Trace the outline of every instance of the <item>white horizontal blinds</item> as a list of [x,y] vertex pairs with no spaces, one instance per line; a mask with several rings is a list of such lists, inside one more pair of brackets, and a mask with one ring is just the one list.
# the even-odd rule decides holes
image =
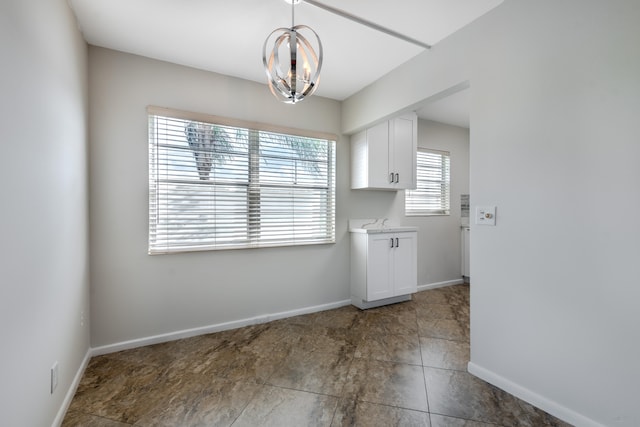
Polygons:
[[334,148],[332,143],[303,137],[265,132],[259,132],[259,144],[260,160],[256,174],[259,185],[258,191],[250,193],[256,203],[250,200],[251,214],[259,228],[258,240],[263,244],[278,244],[282,242],[293,244],[324,243],[334,240],[334,171],[333,166]]
[[429,215],[448,215],[450,212],[450,156],[448,152],[418,148],[417,157],[417,188],[414,190],[406,190],[405,195],[405,214],[410,216]]
[[248,176],[248,131],[240,129],[160,116],[150,116],[150,222],[149,253],[191,250],[218,245],[233,245],[247,240],[247,223],[246,219]]
[[320,243],[334,242],[335,238],[334,223],[335,178],[334,174],[335,152],[333,141],[288,135],[159,115],[149,114],[150,203],[149,210],[149,253],[156,253]]

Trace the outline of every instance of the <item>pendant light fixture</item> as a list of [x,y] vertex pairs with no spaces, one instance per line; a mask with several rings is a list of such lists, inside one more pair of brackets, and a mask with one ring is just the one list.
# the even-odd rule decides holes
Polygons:
[[294,104],[313,94],[318,85],[323,56],[322,45],[320,39],[313,29],[305,25],[294,25],[295,7],[302,0],[286,0],[291,3],[292,11],[292,23],[291,28],[278,28],[271,33],[264,42],[263,51],[263,62],[268,79],[268,85],[273,95],[282,102]]

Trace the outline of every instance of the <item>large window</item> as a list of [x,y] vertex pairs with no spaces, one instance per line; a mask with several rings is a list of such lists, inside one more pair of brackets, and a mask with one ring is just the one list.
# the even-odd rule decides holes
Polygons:
[[298,132],[279,129],[275,131],[268,126],[149,107],[149,253],[154,254],[187,251],[331,243],[335,241],[335,137],[322,138],[303,136]]
[[417,188],[414,190],[405,190],[405,215],[410,216],[449,215],[450,211],[450,154],[447,152],[418,148],[417,157]]

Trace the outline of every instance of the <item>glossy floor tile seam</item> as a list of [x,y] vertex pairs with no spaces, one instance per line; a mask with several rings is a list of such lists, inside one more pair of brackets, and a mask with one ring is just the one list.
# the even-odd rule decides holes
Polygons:
[[418,341],[420,353],[421,362],[421,366],[424,366],[425,361],[425,357],[423,349],[421,344],[420,327],[418,320],[417,311],[416,312],[416,319],[417,333],[416,333]]
[[[413,409],[405,408],[362,400],[357,402],[385,408],[407,410],[412,412],[416,412],[426,414],[429,418],[431,427],[435,425],[432,417],[436,416],[445,418],[451,420],[459,421],[461,423],[470,422],[474,422],[485,427],[497,426],[495,427],[503,427],[501,424],[475,421],[457,417],[453,417],[448,415],[430,411],[425,412]],[[108,418],[99,416],[79,410],[74,410],[68,412],[67,416],[73,416],[75,413],[84,415],[95,420],[100,420],[111,425],[126,426],[143,426],[147,424],[141,424],[137,422],[133,424],[115,420]],[[246,405],[242,409],[242,410],[229,425],[229,427],[233,427],[236,422],[252,401],[247,401]],[[332,421],[331,426],[333,426],[339,411],[340,407],[341,406],[337,405],[332,416]]]
[[319,396],[330,397],[334,398],[341,399],[343,398],[342,394],[330,394],[311,391],[293,387],[282,386],[278,385],[270,384],[263,384],[263,386],[266,386],[280,389],[293,391],[297,392],[306,393]]
[[[373,359],[368,359],[383,364],[387,364],[395,366],[407,365],[421,368],[422,374],[425,378],[424,383],[424,391],[427,401],[427,410],[425,411],[401,405],[393,405],[372,400],[362,399],[360,398],[354,399],[362,402],[395,408],[411,410],[428,413],[432,413],[428,403],[429,397],[429,386],[426,379],[426,373],[425,369],[431,369],[439,371],[466,372],[461,370],[446,368],[423,365],[419,365],[387,361],[381,361]],[[328,395],[330,396],[348,399],[352,396],[348,394],[343,393],[340,395]],[[289,389],[305,392],[310,392],[307,390],[302,390],[294,388]],[[289,388],[289,387],[276,386],[276,387]],[[447,414],[442,414],[434,413],[437,415],[445,415]],[[346,383],[342,388],[346,387]],[[317,394],[324,394],[322,393],[314,393]]]
[[469,342],[470,336],[470,331],[463,323],[455,319],[431,319],[422,321],[418,333],[419,337],[442,339],[461,342]]
[[[365,354],[362,347],[357,348],[354,355],[354,359],[376,360],[382,362],[401,363],[414,366],[424,366],[422,355],[420,349],[420,342],[417,336],[415,339],[415,353],[412,357],[405,354],[400,356],[395,354],[385,354],[381,355],[369,354]],[[363,345],[363,347],[369,347],[371,346]]]
[[343,398],[348,399],[386,405],[411,410],[428,411],[424,381],[424,367],[400,363],[363,359],[355,359],[343,392]]
[[[431,414],[427,411],[423,411],[402,406],[403,405],[391,405],[363,399],[351,399],[323,394],[294,389],[286,387],[264,385],[276,389],[286,390],[323,397],[333,398],[337,400],[337,404],[333,410],[331,417],[331,426],[338,425],[334,423],[337,419],[341,405],[348,404],[350,403],[357,406],[359,404],[366,404],[381,408],[387,408],[391,410],[398,410],[424,414],[427,418]],[[233,427],[237,425],[236,422],[243,417],[244,412],[254,403],[255,395],[245,406],[242,411],[228,427]],[[379,425],[381,424],[375,423],[373,425]],[[282,424],[286,426],[290,424]],[[297,424],[296,427],[300,427]],[[364,425],[369,425],[368,423]]]
[[437,422],[433,420],[437,417],[445,418],[450,421],[452,426],[455,421],[455,426],[460,427],[466,427],[469,423],[473,423],[472,426],[475,427],[505,427],[504,425],[490,422],[483,422],[466,419],[453,416],[430,412],[429,415],[430,419],[431,427],[435,427]]
[[98,415],[84,411],[76,409],[73,410],[69,410],[66,415],[65,419],[73,416],[77,414],[90,418],[104,424],[116,425],[121,426],[133,426],[135,425],[130,423],[114,420],[110,418]]
[[345,401],[352,401],[358,403],[364,403],[388,408],[405,410],[423,413],[426,414],[430,414],[429,410],[424,410],[416,409],[404,406],[398,405],[387,404],[365,399],[348,399],[344,398]]
[[64,427],[93,425],[98,427],[139,426],[184,426],[207,425],[240,427],[260,425],[294,426],[415,425],[438,427],[453,426],[466,427],[567,426],[539,410],[467,373],[470,352],[469,337],[469,286],[458,285],[417,293],[411,301],[369,310],[361,310],[351,306],[210,334],[99,356],[91,360],[65,419]]
[[[258,395],[259,391],[256,391],[247,401],[240,411],[239,411],[237,415],[229,425],[229,427],[233,427],[233,426],[247,409],[251,403],[255,400],[257,395]],[[262,384],[264,385],[262,386],[266,385],[268,384]]]
[[171,400],[154,408],[138,418],[133,424],[140,427],[163,426],[171,427],[178,426],[229,426],[242,414],[247,407],[266,386],[262,385],[224,380],[217,383],[212,383],[202,388],[194,394],[184,393],[178,393],[175,400]]
[[468,372],[468,363],[470,359],[470,346],[468,342],[459,341],[427,337],[420,337],[419,339],[421,358],[422,356],[422,366],[456,370]]
[[[334,418],[340,399],[336,397],[268,385],[264,385],[259,392],[254,395],[243,409],[232,422],[224,425],[239,427],[252,427],[260,425],[271,426],[285,426],[318,425],[329,426]],[[310,415],[320,418],[324,422],[320,423]],[[212,425],[205,423],[199,423],[196,425]],[[313,410],[309,413],[309,405]]]
[[431,411],[431,407],[429,401],[429,397],[428,386],[426,381],[425,368],[423,365],[422,368],[424,379],[424,388],[425,396],[427,407],[427,411],[430,415]]
[[[498,423],[491,422],[485,421],[473,420],[475,419],[462,418],[450,415],[440,413],[436,412],[430,412],[429,415],[430,417],[433,416],[445,417],[452,420],[457,420],[462,423],[474,423],[483,427],[510,427],[510,426]],[[467,425],[463,424],[461,425]]]
[[[429,415],[430,425],[431,423],[430,409],[429,398],[429,394],[427,388],[426,380],[425,378],[424,385],[424,389],[426,399],[427,409]],[[419,345],[421,358],[421,362],[423,373],[424,376],[425,357],[423,349],[421,344]],[[416,323],[418,327],[418,332],[417,334],[419,343],[420,344],[420,340],[418,320],[416,314]]]
[[[268,385],[273,387],[277,387],[301,392],[310,393],[332,397],[341,398],[343,397],[344,389],[346,385],[346,380],[342,382],[339,392],[334,394],[328,393],[323,393],[310,390],[299,387],[288,386],[284,386],[280,384],[276,384],[272,378],[279,372],[277,370],[266,380],[264,385]],[[346,370],[348,374],[351,370],[352,365],[355,357],[351,356]]]

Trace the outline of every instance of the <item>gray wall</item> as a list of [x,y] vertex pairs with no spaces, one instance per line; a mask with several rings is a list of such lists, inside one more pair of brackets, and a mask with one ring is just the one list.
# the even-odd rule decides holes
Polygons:
[[[53,423],[89,348],[89,325],[87,151],[87,48],[76,28],[75,20],[65,1],[61,0],[3,0],[0,4],[0,52],[2,59],[0,87],[0,239],[0,325],[2,344],[0,371],[1,424],[8,426],[47,426]],[[59,384],[54,394],[50,395],[50,368],[56,360],[59,366]],[[86,320],[81,327],[82,314]]]
[[[92,345],[102,352],[264,320],[322,306],[344,304],[349,297],[349,236],[346,225],[348,218],[389,217],[400,223],[404,221],[403,192],[351,191],[349,185],[349,137],[341,134],[341,103],[315,96],[294,107],[277,102],[263,85],[96,47],[90,47],[91,115],[91,227]],[[337,212],[336,245],[207,252],[154,256],[147,255],[148,218],[147,133],[146,105],[154,105],[337,134]],[[453,227],[450,236],[457,255],[419,276],[419,284],[428,284],[430,280],[444,281],[460,279],[459,228]]]
[[392,206],[392,216],[401,218],[401,224],[418,226],[418,286],[429,287],[444,285],[455,283],[461,283],[461,219],[460,194],[469,194],[469,129],[426,120],[418,120],[418,146],[450,152],[451,170],[451,214],[444,216],[404,217],[404,191],[398,193]]
[[[147,255],[148,222],[148,171],[147,104],[260,122],[340,134],[340,103],[316,97],[293,108],[275,100],[263,85],[104,49],[90,47],[91,113],[91,222],[92,344],[96,347],[215,325],[339,301],[347,298],[348,242],[344,207],[338,203],[336,244],[304,247],[235,250],[151,256]],[[348,138],[340,137],[337,142],[339,202],[345,185],[345,155],[348,151]]]
[[[635,216],[640,212],[639,170],[640,148],[637,123],[640,112],[640,50],[636,47],[640,36],[640,3],[636,0],[588,1],[580,0],[550,1],[507,0],[499,7],[343,103],[343,130],[355,129],[427,99],[452,86],[469,80],[472,99],[470,157],[471,205],[498,205],[497,227],[472,226],[471,263],[473,278],[471,289],[471,371],[577,425],[582,426],[640,426],[637,406],[640,351],[638,308],[637,261],[640,257],[640,226]],[[421,81],[406,91],[397,81]]]

